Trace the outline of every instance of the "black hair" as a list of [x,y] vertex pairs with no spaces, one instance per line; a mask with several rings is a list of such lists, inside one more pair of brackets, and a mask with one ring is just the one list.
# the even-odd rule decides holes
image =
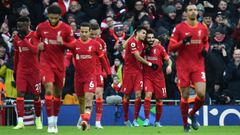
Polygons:
[[91,27],[90,23],[86,22],[82,22],[80,26],[81,27],[89,27],[90,30],[91,28]]
[[92,23],[90,24],[91,30],[98,30],[100,28],[98,24],[96,23]]
[[59,14],[60,16],[61,12],[62,12],[60,7],[56,5],[52,5],[48,7],[47,10],[48,14]]
[[22,16],[18,18],[17,21],[18,22],[30,22],[30,18],[26,16]]
[[147,30],[147,34],[153,34],[155,38],[156,36],[156,34],[154,30],[150,28],[150,29]]
[[146,28],[142,26],[138,26],[135,31],[135,33],[136,35],[136,32],[140,32],[142,30],[148,31],[147,30]]

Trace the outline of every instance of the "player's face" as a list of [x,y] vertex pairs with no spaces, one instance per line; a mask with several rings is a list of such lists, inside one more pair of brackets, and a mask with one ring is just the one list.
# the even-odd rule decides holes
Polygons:
[[187,17],[191,20],[196,20],[197,18],[198,12],[197,11],[197,7],[194,5],[191,5],[187,6]]
[[91,30],[90,33],[90,37],[94,39],[98,36],[99,31],[97,30]]
[[144,41],[146,37],[146,32],[147,34],[146,30],[143,29],[138,32],[137,33],[137,37],[142,41]]
[[90,28],[88,27],[80,27],[80,36],[83,41],[89,40],[88,39],[90,36]]
[[148,44],[151,45],[154,43],[155,37],[154,39],[154,34],[147,34],[146,39]]
[[58,23],[60,19],[61,15],[59,14],[48,14],[48,19],[49,21],[52,26],[56,26]]

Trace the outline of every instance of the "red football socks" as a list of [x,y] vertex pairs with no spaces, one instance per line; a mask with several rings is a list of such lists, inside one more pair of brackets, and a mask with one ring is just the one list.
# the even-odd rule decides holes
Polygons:
[[187,120],[188,116],[188,111],[189,107],[188,100],[186,99],[181,98],[180,105],[181,112],[184,126],[188,124]]
[[155,121],[158,122],[159,122],[161,117],[163,104],[161,103],[163,102],[156,102],[156,112]]
[[190,116],[196,115],[194,114],[203,106],[204,102],[204,98],[201,98],[197,96],[195,99],[194,106],[190,113]]
[[96,121],[101,121],[103,108],[103,102],[102,98],[98,98],[97,100],[96,98]]
[[137,119],[138,117],[141,106],[141,100],[142,99],[138,98],[136,100],[135,98],[134,111],[134,119]]
[[34,105],[35,113],[36,117],[40,117],[41,115],[41,108],[42,110],[41,105],[41,101],[39,98],[36,102],[34,99]]
[[150,110],[151,98],[145,98],[144,103],[144,107],[145,119],[149,119]]
[[123,99],[123,104],[124,116],[124,120],[127,121],[128,119],[128,113],[129,103],[128,99],[124,98]]
[[17,97],[16,100],[16,105],[18,117],[23,117],[24,115],[24,98],[22,97]]
[[46,110],[48,117],[55,115],[54,114],[53,100],[53,96],[51,95],[45,95],[45,100]]
[[81,114],[81,116],[83,120],[84,121],[88,122],[90,119],[90,114],[88,113],[83,113],[85,114]]
[[56,98],[55,96],[53,101],[54,109],[54,116],[58,116],[58,114],[60,110],[61,102],[61,98]]

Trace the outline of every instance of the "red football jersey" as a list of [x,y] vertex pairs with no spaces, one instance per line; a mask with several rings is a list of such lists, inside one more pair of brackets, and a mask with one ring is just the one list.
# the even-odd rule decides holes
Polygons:
[[80,81],[86,82],[90,80],[96,80],[97,71],[96,68],[96,60],[104,55],[102,48],[99,43],[92,39],[91,38],[88,42],[84,42],[81,40],[77,40],[75,49],[71,51],[73,51],[73,56],[75,63],[75,76],[76,76],[82,80]]
[[157,80],[162,80],[164,79],[164,75],[162,69],[162,65],[163,65],[162,61],[164,60],[168,60],[169,58],[169,57],[164,48],[165,47],[162,47],[159,43],[158,45],[154,45],[151,50],[150,53],[150,54],[145,56],[145,59],[150,62],[158,65],[158,69],[156,70],[154,70],[150,67],[146,65],[144,65],[144,78],[147,78]]
[[[103,50],[105,55],[107,55],[106,52],[106,44],[100,37],[96,37],[95,39],[100,45],[102,49]],[[100,59],[99,57],[96,61],[96,64],[97,74],[103,74],[103,69],[102,65],[100,61]]]
[[[187,22],[183,22],[179,24],[173,29],[172,37],[171,35],[169,46],[169,51],[176,51],[177,55],[176,62],[176,66],[186,66],[194,68],[198,68],[200,66],[204,66],[204,58],[202,55],[202,51],[205,50],[203,49],[208,50],[209,45],[208,42],[208,31],[206,26],[201,23],[198,23],[194,26],[190,26]],[[176,45],[181,41],[187,36],[192,36],[191,41],[192,42],[188,45]]]
[[39,72],[38,52],[38,41],[34,32],[30,32],[25,38],[26,39],[22,40],[16,35],[14,38],[14,68],[17,73],[26,74],[32,74],[38,72]]
[[70,43],[75,41],[75,39],[73,35],[73,32],[70,26],[60,21],[56,27],[52,27],[49,22],[50,21],[46,21],[44,22],[39,24],[36,31],[37,35],[41,42],[44,42],[44,51],[41,52],[40,59],[40,66],[41,64],[41,63],[46,64],[46,63],[50,65],[51,67],[59,70],[64,71],[65,68],[64,63],[64,57],[65,49],[66,49],[64,45],[58,45],[57,42],[57,35],[61,35],[63,39],[64,42]]
[[125,48],[124,67],[124,73],[137,73],[142,72],[142,65],[135,57],[133,53],[137,51],[138,51],[141,55],[144,47],[144,44],[142,42],[138,41],[133,37],[130,39],[129,39],[128,43],[127,43]]

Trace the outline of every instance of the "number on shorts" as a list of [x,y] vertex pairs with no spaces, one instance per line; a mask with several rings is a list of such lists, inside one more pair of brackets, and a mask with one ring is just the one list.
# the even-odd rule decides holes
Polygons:
[[143,81],[140,81],[140,87],[143,88]]
[[206,79],[205,72],[201,72],[201,77],[202,79]]
[[163,95],[166,95],[167,94],[165,86],[163,89],[162,87],[162,91]]
[[90,88],[94,88],[94,84],[92,80],[89,84],[89,86]]

